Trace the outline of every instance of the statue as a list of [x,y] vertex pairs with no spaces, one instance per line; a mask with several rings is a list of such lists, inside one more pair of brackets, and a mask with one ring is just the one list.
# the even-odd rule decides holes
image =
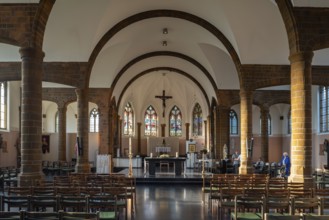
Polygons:
[[324,148],[324,150],[327,154],[327,165],[323,166],[326,168],[324,169],[329,169],[329,141],[326,139],[325,139],[323,144]]
[[223,151],[223,158],[226,159],[228,155],[228,149],[226,144],[224,144]]

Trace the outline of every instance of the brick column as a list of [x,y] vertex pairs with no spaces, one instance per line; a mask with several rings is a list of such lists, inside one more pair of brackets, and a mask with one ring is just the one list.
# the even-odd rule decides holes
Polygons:
[[[109,123],[108,125],[109,117],[109,109],[108,105],[103,105],[99,104],[98,106],[99,114],[99,143],[99,154],[108,154],[109,152],[109,143],[108,139],[109,133]],[[120,146],[120,142],[119,144],[118,148]],[[113,154],[112,157],[114,156]]]
[[82,154],[83,155],[77,155],[77,159],[76,170],[77,173],[90,173],[89,156],[88,158],[89,150],[89,118],[88,97],[88,90],[86,89],[76,89],[77,101],[78,114],[77,123],[77,137],[81,137],[82,139],[81,143],[83,147]]
[[312,93],[312,82],[311,65],[313,56],[313,52],[301,52],[293,54],[289,57],[291,64],[291,156],[291,174],[289,177],[289,181],[298,182],[312,182]]
[[66,114],[67,108],[64,104],[58,106],[58,138],[59,136],[58,143],[58,160],[62,161],[66,161]]
[[190,127],[190,123],[185,123],[186,133],[186,140],[189,140],[190,139],[189,135]]
[[262,107],[261,105],[261,156],[264,162],[268,162],[268,146],[269,142],[268,137],[268,124],[269,110],[268,106],[263,105]]
[[219,112],[219,132],[217,132],[217,133],[219,137],[219,145],[220,153],[219,153],[217,158],[220,159],[224,159],[223,156],[223,150],[225,143],[226,145],[228,150],[230,149],[229,145],[230,131],[230,123],[229,118],[230,108],[225,106],[218,106]]
[[141,122],[137,122],[137,149],[138,149],[137,153],[139,154],[143,153],[141,151],[141,128],[142,124]]
[[31,186],[35,180],[40,180],[43,176],[41,165],[41,154],[42,122],[42,66],[44,54],[41,50],[33,48],[20,48],[20,53],[22,61],[21,71],[22,77],[21,83],[22,91],[22,98],[21,109],[22,113],[21,124],[21,171],[18,178],[18,185],[23,186]]
[[166,124],[161,124],[161,137],[165,137],[165,130]]
[[240,106],[241,118],[240,122],[241,128],[241,139],[240,143],[241,149],[241,159],[239,173],[242,174],[249,174],[253,173],[252,161],[252,157],[247,158],[247,148],[246,150],[247,145],[246,142],[250,140],[252,137],[252,99],[253,101],[252,94],[253,96],[252,91],[249,91],[241,87],[240,92],[240,98],[241,102]]

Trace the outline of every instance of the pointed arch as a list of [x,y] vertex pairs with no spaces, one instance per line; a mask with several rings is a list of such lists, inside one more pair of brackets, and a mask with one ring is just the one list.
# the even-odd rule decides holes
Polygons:
[[89,131],[92,132],[99,132],[99,113],[98,109],[94,108],[90,111],[89,118]]
[[182,136],[182,116],[181,111],[175,104],[171,110],[169,114],[169,136]]
[[158,117],[157,113],[152,105],[150,105],[146,110],[144,115],[145,129],[145,136],[157,136],[158,130]]
[[238,120],[237,113],[232,109],[231,109],[229,114],[230,126],[230,135],[238,135]]
[[134,112],[132,106],[130,102],[127,102],[127,103],[124,108],[123,119],[123,134],[127,136],[132,135],[133,135],[134,129]]
[[199,103],[196,103],[194,106],[192,116],[193,123],[192,126],[193,136],[202,136],[203,120],[203,118],[202,109]]

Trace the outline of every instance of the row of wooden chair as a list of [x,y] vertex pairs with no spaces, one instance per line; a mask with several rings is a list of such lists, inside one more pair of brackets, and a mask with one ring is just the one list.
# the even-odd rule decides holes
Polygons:
[[84,212],[93,213],[99,211],[106,212],[108,216],[111,215],[111,219],[117,219],[119,215],[118,204],[119,206],[118,200],[119,196],[114,195],[110,194],[102,195],[71,196],[31,196],[17,196],[1,195],[1,210],[4,211],[6,205],[7,207],[7,212],[14,211],[10,208],[15,208],[14,210],[36,211],[36,212],[52,208],[52,212],[56,212],[60,210],[67,212]]
[[[133,194],[129,192],[127,187],[118,186],[114,187],[113,186],[93,187],[88,186],[84,187],[67,187],[63,186],[53,187],[54,186],[49,187],[34,186],[30,187],[9,187],[7,192],[3,198],[1,208],[0,210],[4,210],[4,206],[6,203],[9,211],[11,207],[28,207],[28,210],[36,210],[41,208],[44,209],[48,207],[53,208],[53,210],[65,209],[65,207],[68,207],[70,202],[66,202],[69,200],[73,200],[73,206],[79,207],[79,205],[83,207],[87,207],[85,204],[86,200],[85,196],[115,195],[117,198],[117,205],[120,210],[125,210],[125,215],[127,218],[128,210],[128,200],[131,199],[131,213],[133,213]],[[74,204],[75,199],[76,203]]]
[[98,211],[93,213],[83,212],[68,212],[61,210],[57,212],[34,212],[26,211],[22,210],[24,211],[18,211],[8,212],[4,211],[0,212],[0,219],[3,220],[9,220],[7,219],[16,220],[46,220],[44,219],[51,220],[60,220],[87,219],[91,220],[108,219],[112,219],[110,218],[101,218],[101,215],[105,215],[106,213],[102,212],[104,213]]
[[231,214],[231,220],[246,219],[265,219],[265,213],[276,213],[277,216],[285,215],[289,215],[293,216],[297,214],[301,214],[306,212],[313,213],[317,210],[317,215],[323,215],[323,204],[324,198],[298,198],[292,197],[288,198],[284,197],[280,198],[276,197],[273,198],[256,195],[237,195],[234,199],[234,210]]
[[264,219],[267,220],[327,220],[329,219],[329,215],[317,215],[305,213],[301,213],[300,215],[282,215],[275,213],[265,213]]
[[[132,177],[127,177],[123,174],[103,174],[81,173],[74,173],[64,176],[55,176],[53,180],[53,185],[57,187],[58,186],[64,186],[85,187],[89,186],[100,187],[117,187],[115,186],[125,187],[127,190],[127,198],[132,200],[132,204],[131,208],[132,214],[136,209],[136,203],[137,199],[136,188],[136,178]],[[39,185],[43,185],[41,182]]]
[[237,188],[233,188],[229,189],[225,188],[221,188],[215,193],[211,194],[211,198],[209,195],[209,205],[212,210],[213,206],[212,200],[217,203],[217,208],[218,214],[221,218],[225,210],[233,210],[235,204],[234,200],[236,196],[243,196],[244,198],[253,197],[264,198],[265,203],[267,211],[271,208],[276,209],[281,209],[281,211],[288,212],[288,208],[291,207],[292,201],[295,205],[296,200],[299,205],[300,201],[317,201],[317,202],[321,200],[321,212],[326,209],[329,209],[329,189],[323,190],[318,189],[314,191],[311,189],[306,190],[306,189],[288,189],[264,189]]

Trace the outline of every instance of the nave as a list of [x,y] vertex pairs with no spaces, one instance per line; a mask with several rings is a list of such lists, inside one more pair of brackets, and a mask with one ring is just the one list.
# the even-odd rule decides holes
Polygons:
[[166,184],[162,185],[152,184],[142,184],[137,186],[137,211],[134,219],[143,220],[172,220],[185,219],[206,220],[217,219],[217,215],[209,215],[207,207],[207,203],[203,204],[203,196],[202,189],[200,185],[174,185]]

